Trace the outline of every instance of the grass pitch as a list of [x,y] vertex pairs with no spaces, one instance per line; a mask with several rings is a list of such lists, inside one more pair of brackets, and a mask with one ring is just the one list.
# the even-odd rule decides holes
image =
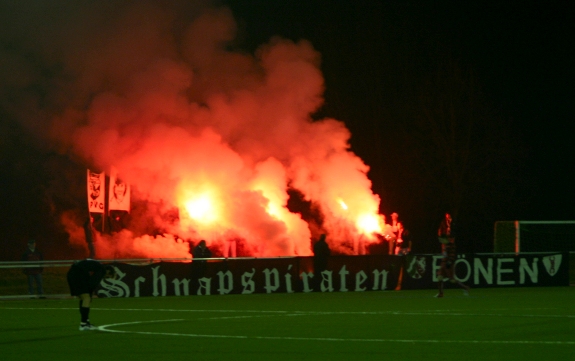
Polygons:
[[3,361],[42,358],[58,360],[234,360],[403,360],[550,360],[571,359],[575,353],[575,287],[545,288],[474,289],[466,298],[459,289],[447,289],[443,299],[435,299],[433,290],[369,292],[292,294],[271,294],[105,299],[94,299],[90,316],[91,322],[101,327],[100,331],[79,331],[78,301],[73,299],[0,300],[0,354]]

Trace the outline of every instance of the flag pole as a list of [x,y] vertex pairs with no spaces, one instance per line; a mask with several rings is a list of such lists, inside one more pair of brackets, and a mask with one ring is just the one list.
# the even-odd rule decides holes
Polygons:
[[102,214],[102,232],[104,235],[105,231],[105,220],[108,216],[108,210],[109,206],[108,204],[109,190],[107,178],[109,178],[109,177],[105,175],[104,178],[104,188],[105,190],[104,195],[105,193],[104,200],[104,211]]

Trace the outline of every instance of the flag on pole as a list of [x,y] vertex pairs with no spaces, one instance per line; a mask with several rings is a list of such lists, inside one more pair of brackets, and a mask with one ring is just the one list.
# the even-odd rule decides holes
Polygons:
[[118,177],[118,173],[116,169],[112,167],[110,174],[109,183],[109,199],[108,207],[109,211],[118,210],[130,212],[130,185],[124,182]]
[[97,173],[91,172],[88,168],[87,173],[87,193],[89,212],[92,213],[104,213],[105,201],[105,172]]

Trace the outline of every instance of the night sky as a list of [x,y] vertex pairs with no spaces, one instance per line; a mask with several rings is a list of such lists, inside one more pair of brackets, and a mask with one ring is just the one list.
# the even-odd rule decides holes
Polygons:
[[[311,1],[304,9],[261,2],[254,2],[251,8],[232,4],[234,11],[246,23],[246,33],[258,43],[274,33],[293,39],[309,39],[322,55],[326,89],[325,114],[345,121],[352,133],[352,149],[371,166],[370,174],[375,192],[382,197],[382,211],[386,213],[397,210],[410,228],[420,232],[419,236],[434,232],[442,210],[458,208],[461,220],[467,227],[460,232],[466,236],[465,249],[476,251],[489,251],[492,244],[493,221],[502,220],[572,220],[575,216],[574,174],[571,170],[575,156],[573,139],[575,106],[575,91],[572,85],[575,78],[575,51],[569,45],[575,41],[574,8],[559,2],[524,2],[519,6],[511,2],[492,4],[477,1],[432,3],[421,1],[366,1],[352,2]],[[497,148],[490,168],[484,170],[491,184],[469,181],[476,194],[470,195],[457,206],[436,198],[436,189],[410,155],[410,147],[426,146],[406,140],[417,127],[413,120],[423,111],[418,101],[428,80],[434,77],[439,67],[446,62],[456,63],[461,70],[473,74],[474,86],[493,122],[505,124],[503,141],[508,147]],[[479,148],[490,148],[490,143],[478,129],[472,136],[478,136]]]
[[[381,197],[380,213],[398,212],[414,236],[414,252],[437,252],[435,233],[442,214],[448,210],[455,213],[460,226],[460,249],[467,252],[488,252],[492,250],[494,222],[500,220],[575,220],[574,124],[575,114],[575,11],[564,1],[535,2],[425,1],[332,1],[328,0],[290,1],[219,1],[229,7],[238,25],[238,34],[229,48],[252,52],[275,36],[296,41],[307,39],[321,55],[321,68],[325,81],[325,103],[312,117],[318,119],[330,117],[343,121],[351,132],[351,149],[369,165],[373,191]],[[44,244],[67,237],[54,221],[59,210],[73,207],[75,201],[69,197],[84,190],[85,161],[74,157],[46,142],[21,119],[41,116],[17,107],[19,103],[9,86],[0,87],[0,260],[12,260],[24,247],[27,238],[34,237]],[[0,7],[0,67],[8,62],[6,55],[20,50],[29,61],[38,63],[37,73],[58,72],[58,65],[41,58],[27,42],[31,37],[41,44],[43,35],[25,27],[31,23],[5,20],[26,17],[25,9],[3,3]],[[47,5],[46,17],[83,4],[63,1],[62,9]],[[43,99],[47,99],[53,85],[36,84],[31,92],[45,92]],[[11,74],[1,71],[0,82],[6,83]],[[57,257],[58,251],[48,250],[48,256]],[[39,105],[43,112],[50,112],[50,108]]]

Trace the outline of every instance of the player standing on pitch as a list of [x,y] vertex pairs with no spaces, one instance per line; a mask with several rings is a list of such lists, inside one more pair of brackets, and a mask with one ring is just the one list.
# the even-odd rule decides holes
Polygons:
[[90,306],[92,298],[92,294],[103,278],[112,279],[116,277],[115,269],[111,266],[103,266],[100,262],[90,259],[75,262],[71,267],[67,274],[67,279],[69,286],[71,295],[79,297],[80,301],[79,306],[81,317],[80,331],[97,329],[95,325],[90,324],[89,319]]
[[435,297],[439,298],[443,298],[443,283],[444,279],[449,279],[451,283],[455,283],[464,289],[464,295],[469,295],[469,287],[464,284],[456,279],[454,271],[455,267],[456,255],[456,251],[455,242],[453,237],[439,237],[439,240],[442,245],[443,251],[443,258],[441,261],[440,268],[437,274],[439,282],[438,281],[439,293]]

